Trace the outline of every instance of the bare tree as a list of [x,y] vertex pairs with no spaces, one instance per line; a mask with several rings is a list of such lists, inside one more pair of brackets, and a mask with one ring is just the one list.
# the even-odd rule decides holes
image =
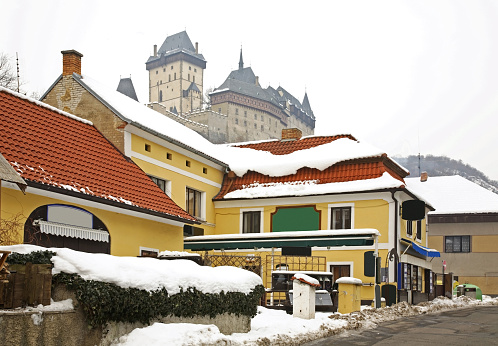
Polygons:
[[16,91],[17,91],[18,87],[17,82],[17,77],[15,71],[11,65],[9,61],[9,57],[4,53],[0,53],[0,86]]

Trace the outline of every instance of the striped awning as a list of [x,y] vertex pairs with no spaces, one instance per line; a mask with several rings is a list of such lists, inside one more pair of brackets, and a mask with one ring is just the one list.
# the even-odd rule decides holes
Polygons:
[[40,227],[40,231],[43,233],[59,236],[62,236],[74,238],[85,239],[102,242],[109,242],[109,233],[105,231],[78,226],[70,225],[59,223],[40,220],[35,220],[33,224]]

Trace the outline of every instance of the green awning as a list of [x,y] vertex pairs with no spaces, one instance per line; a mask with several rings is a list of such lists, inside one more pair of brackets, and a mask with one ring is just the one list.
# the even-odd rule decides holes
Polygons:
[[184,241],[184,248],[191,250],[226,250],[243,249],[266,248],[299,247],[333,247],[366,246],[374,245],[374,237],[380,235],[378,231],[373,229],[362,230],[344,230],[312,231],[283,232],[265,233],[239,234],[232,234],[212,236],[199,236],[186,238]]

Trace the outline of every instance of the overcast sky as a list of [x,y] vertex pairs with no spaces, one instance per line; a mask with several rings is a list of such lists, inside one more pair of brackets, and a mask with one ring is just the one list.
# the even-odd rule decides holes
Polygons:
[[493,179],[498,180],[497,148],[498,144],[498,1],[436,1],[415,0],[411,1],[270,1],[138,1],[0,0],[2,19],[0,23],[0,51],[14,57],[19,54],[21,77],[25,82],[25,91],[43,93],[62,72],[62,50],[74,49],[83,54],[82,72],[113,88],[117,87],[120,77],[131,76],[140,102],[148,102],[148,75],[144,62],[153,53],[153,44],[161,45],[167,36],[185,30],[207,60],[204,88],[221,86],[231,70],[237,68],[241,45],[246,67],[251,66],[263,87],[280,85],[302,101],[306,90],[316,118],[316,134],[349,133],[384,150],[391,156],[417,154],[446,155],[472,165]]

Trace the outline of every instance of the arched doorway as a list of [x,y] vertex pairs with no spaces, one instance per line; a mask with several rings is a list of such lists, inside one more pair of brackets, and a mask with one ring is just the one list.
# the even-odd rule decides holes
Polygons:
[[110,253],[110,236],[106,226],[100,219],[91,213],[81,208],[75,206],[62,204],[50,204],[38,207],[31,213],[26,222],[24,228],[24,243],[48,247],[63,247],[85,252],[94,253]]

